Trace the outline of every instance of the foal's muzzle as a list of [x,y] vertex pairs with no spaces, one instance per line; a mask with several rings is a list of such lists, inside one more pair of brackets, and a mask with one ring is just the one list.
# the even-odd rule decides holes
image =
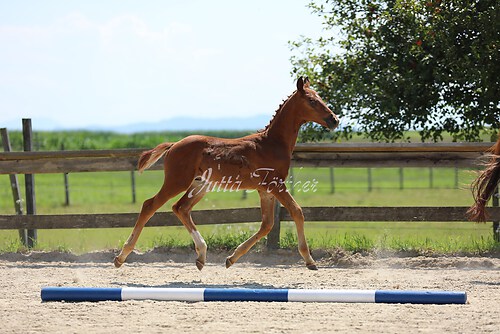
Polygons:
[[324,119],[327,125],[330,130],[334,130],[339,124],[339,120],[333,115],[330,115]]

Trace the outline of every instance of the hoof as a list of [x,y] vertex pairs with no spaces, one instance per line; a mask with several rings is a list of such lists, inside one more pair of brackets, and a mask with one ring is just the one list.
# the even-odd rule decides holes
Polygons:
[[229,257],[227,258],[226,259],[226,263],[225,261],[226,268],[228,268],[234,264],[231,262]]
[[309,270],[318,270],[318,269],[316,265],[316,264],[313,263],[311,264],[306,265]]
[[204,263],[197,259],[196,262],[196,267],[199,268],[197,269],[201,271],[204,266]]
[[123,262],[120,262],[118,258],[119,257],[115,257],[113,262],[115,267],[118,268],[120,268],[123,264]]

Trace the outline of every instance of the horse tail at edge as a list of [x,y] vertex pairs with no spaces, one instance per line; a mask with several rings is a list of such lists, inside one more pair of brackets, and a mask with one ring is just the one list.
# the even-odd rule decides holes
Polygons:
[[146,169],[153,165],[155,163],[172,147],[174,143],[163,143],[150,150],[144,151],[141,155],[138,161],[137,167],[139,172],[142,173]]
[[490,154],[488,155],[490,159],[485,168],[472,184],[472,191],[475,203],[467,210],[467,216],[470,221],[482,222],[484,223],[488,217],[485,210],[485,206],[493,194],[497,186],[500,179],[500,132],[499,137],[496,143],[489,150]]

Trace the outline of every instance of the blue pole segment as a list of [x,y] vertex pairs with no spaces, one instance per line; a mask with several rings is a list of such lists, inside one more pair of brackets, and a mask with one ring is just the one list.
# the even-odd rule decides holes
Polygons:
[[409,291],[387,290],[377,290],[375,293],[375,303],[401,303],[424,304],[465,304],[467,299],[466,293],[464,292],[431,291]]
[[280,302],[288,302],[288,289],[254,289],[220,288],[206,288],[204,292],[204,301],[257,301]]
[[77,287],[46,287],[41,289],[41,295],[42,301],[59,301],[78,302],[87,301],[91,302],[102,301],[120,301],[122,300],[121,296],[122,288],[93,288],[85,287],[81,288]]

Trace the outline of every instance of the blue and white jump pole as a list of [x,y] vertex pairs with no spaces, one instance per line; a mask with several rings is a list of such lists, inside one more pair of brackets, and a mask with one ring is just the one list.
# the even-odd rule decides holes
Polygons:
[[465,304],[467,299],[466,292],[430,291],[384,290],[329,290],[323,289],[319,290],[301,289],[254,289],[232,288],[133,288],[129,287],[121,288],[62,287],[46,287],[41,290],[42,301],[57,301],[82,302],[140,300],[183,301],[189,302],[212,301],[252,301],[275,302],[304,302],[357,303],[400,303],[423,304]]

